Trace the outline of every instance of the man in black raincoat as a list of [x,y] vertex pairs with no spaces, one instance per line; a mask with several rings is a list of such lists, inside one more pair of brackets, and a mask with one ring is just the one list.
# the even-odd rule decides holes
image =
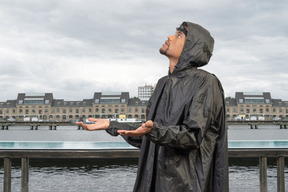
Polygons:
[[227,126],[225,116],[225,107],[223,90],[220,82],[216,76],[198,68],[208,63],[212,54],[214,44],[214,40],[208,31],[199,25],[188,22],[184,22],[177,30],[176,34],[168,37],[168,39],[160,49],[160,53],[166,55],[169,60],[169,74],[158,81],[156,88],[148,103],[147,110],[147,122],[135,127],[102,119],[88,119],[97,123],[87,125],[80,122],[76,122],[86,130],[97,130],[104,129],[113,136],[122,135],[127,142],[137,147],[141,148],[137,178],[134,187],[134,192],[228,192],[228,164],[227,141]]

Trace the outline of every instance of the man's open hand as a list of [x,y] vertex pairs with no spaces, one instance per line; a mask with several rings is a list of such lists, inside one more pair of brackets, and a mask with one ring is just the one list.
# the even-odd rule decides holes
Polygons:
[[124,130],[118,130],[117,132],[121,135],[125,136],[129,136],[134,137],[141,136],[149,132],[150,132],[153,127],[154,123],[150,120],[148,121],[147,122],[142,124],[138,129],[130,131]]
[[109,126],[110,122],[106,119],[102,119],[88,118],[89,122],[90,121],[96,122],[93,124],[85,124],[82,122],[77,122],[75,123],[79,125],[84,129],[89,131],[100,130],[106,130]]

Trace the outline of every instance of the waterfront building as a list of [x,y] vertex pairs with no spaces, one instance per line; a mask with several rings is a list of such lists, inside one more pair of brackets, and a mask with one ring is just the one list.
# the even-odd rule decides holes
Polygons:
[[129,92],[109,93],[95,92],[93,98],[89,99],[84,99],[80,101],[69,101],[62,99],[54,99],[52,93],[45,93],[41,94],[37,93],[33,94],[27,93],[19,93],[16,100],[8,100],[5,102],[0,102],[0,121],[58,121],[84,120],[91,117],[110,119],[119,119],[134,118],[139,121],[145,121],[146,115],[145,113],[146,109],[147,101],[140,101],[140,99],[129,99]]
[[[146,121],[146,107],[148,102],[146,99],[134,98],[129,98],[129,92],[115,92],[109,93],[99,92],[95,92],[92,98],[80,100],[70,101],[62,99],[58,99],[54,98],[52,93],[19,93],[16,100],[8,100],[5,102],[0,102],[0,121],[59,121],[84,120],[91,117],[97,118],[114,119],[134,119],[138,121]],[[235,92],[235,98],[225,98],[226,108],[227,120],[288,120],[288,101],[283,101],[280,99],[273,99],[269,92],[254,93],[248,92]]]
[[147,101],[149,100],[154,91],[154,86],[150,85],[147,85],[143,86],[139,86],[138,89],[138,97],[140,100]]
[[272,99],[270,92],[235,92],[235,98],[226,98],[225,100],[226,104],[226,108],[227,120],[288,120],[288,101],[283,101],[280,99]]

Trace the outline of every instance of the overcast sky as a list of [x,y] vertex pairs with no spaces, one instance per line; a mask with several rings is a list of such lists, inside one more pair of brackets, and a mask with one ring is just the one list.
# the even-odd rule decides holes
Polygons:
[[17,93],[53,93],[55,99],[76,100],[89,99],[93,97],[94,92],[130,92],[130,97],[137,96],[138,87],[147,84],[155,84],[159,78],[168,73],[168,59],[164,56],[159,54],[159,49],[170,34],[174,34],[176,27],[184,21],[190,21],[201,25],[210,31],[215,40],[214,53],[208,65],[202,68],[215,74],[221,81],[227,96],[235,97],[235,92],[271,92],[272,98],[288,101],[288,4],[286,0],[273,1],[269,0],[185,0],[170,1],[164,0],[108,0],[102,1],[84,0],[0,0],[0,101],[4,101],[17,98]]

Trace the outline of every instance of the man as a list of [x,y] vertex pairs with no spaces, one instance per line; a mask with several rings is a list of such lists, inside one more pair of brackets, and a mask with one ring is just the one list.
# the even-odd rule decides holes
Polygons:
[[141,148],[137,178],[134,187],[135,192],[221,192],[228,192],[228,166],[227,143],[227,128],[225,116],[225,110],[224,95],[222,87],[218,79],[212,74],[198,68],[208,63],[212,54],[214,44],[214,40],[208,31],[199,25],[188,22],[184,22],[177,30],[176,34],[169,36],[167,40],[160,49],[160,53],[167,56],[169,60],[169,74],[158,81],[156,88],[148,103],[147,110],[147,121],[138,127],[134,127],[102,119],[89,119],[97,123],[88,125],[78,122],[85,130],[99,130],[104,129],[110,134],[115,136],[122,135],[127,142],[137,147]]

